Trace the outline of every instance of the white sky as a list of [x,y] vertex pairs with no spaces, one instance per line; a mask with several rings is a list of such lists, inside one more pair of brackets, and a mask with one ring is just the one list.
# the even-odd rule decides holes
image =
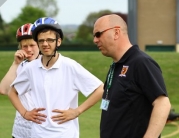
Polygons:
[[[82,23],[91,12],[98,12],[102,10],[111,10],[112,12],[116,12],[127,13],[128,11],[128,0],[56,0],[58,4],[59,8],[59,12],[56,18],[55,16],[55,19],[62,25],[70,24],[74,24],[78,25]],[[2,17],[6,22],[10,22],[13,18],[17,17],[20,12],[21,14],[21,8],[25,6],[26,2],[26,0],[6,0],[6,1],[0,8],[0,13]],[[2,0],[0,0],[0,1],[4,1]]]

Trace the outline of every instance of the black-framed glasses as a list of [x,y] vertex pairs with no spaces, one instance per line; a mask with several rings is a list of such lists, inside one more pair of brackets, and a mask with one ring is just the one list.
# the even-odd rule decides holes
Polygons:
[[47,43],[52,43],[56,40],[58,39],[47,38],[46,40],[44,39],[39,39],[38,42],[39,44],[43,44],[45,40]]
[[97,38],[101,38],[99,37],[105,32],[111,29],[117,28],[121,28],[118,26],[114,26],[116,27],[112,27],[104,30],[100,32],[101,31],[96,32],[93,36]]

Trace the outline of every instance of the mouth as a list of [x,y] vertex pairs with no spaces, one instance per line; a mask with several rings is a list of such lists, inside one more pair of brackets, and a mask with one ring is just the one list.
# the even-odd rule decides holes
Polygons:
[[48,52],[50,50],[47,48],[43,48],[44,53],[45,52]]
[[28,56],[33,56],[35,54],[29,53]]
[[30,59],[34,56],[34,55],[35,54],[27,54],[29,55],[25,58]]
[[102,47],[101,46],[97,46],[100,51]]

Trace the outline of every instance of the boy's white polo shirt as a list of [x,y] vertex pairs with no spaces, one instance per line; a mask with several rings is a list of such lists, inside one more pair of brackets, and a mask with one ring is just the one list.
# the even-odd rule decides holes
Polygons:
[[35,137],[42,138],[48,137],[55,138],[79,138],[79,129],[78,118],[59,125],[51,120],[51,116],[57,114],[50,111],[57,109],[66,110],[70,108],[76,108],[78,105],[78,93],[79,91],[83,93],[83,95],[87,96],[93,92],[97,88],[103,83],[83,67],[75,61],[69,58],[59,55],[59,57],[55,64],[49,69],[45,69],[42,64],[40,59],[35,60],[29,63],[24,70],[20,73],[13,83],[14,86],[18,92],[19,96],[23,94],[29,90],[32,90],[31,96],[36,108],[46,108],[46,110],[41,112],[47,116],[47,120],[40,125],[33,122],[32,129],[32,138],[37,138]]

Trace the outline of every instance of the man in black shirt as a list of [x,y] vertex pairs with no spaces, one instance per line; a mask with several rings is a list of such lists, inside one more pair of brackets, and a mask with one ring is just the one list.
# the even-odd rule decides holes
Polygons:
[[103,55],[112,58],[113,62],[110,68],[105,82],[103,98],[101,104],[102,113],[101,117],[100,130],[100,138],[156,138],[160,137],[160,135],[165,125],[171,106],[167,93],[164,81],[161,70],[158,64],[149,56],[140,50],[137,45],[132,45],[129,40],[127,32],[127,26],[124,20],[120,16],[113,14],[100,17],[95,23],[93,32],[94,36],[94,43],[96,44]]

